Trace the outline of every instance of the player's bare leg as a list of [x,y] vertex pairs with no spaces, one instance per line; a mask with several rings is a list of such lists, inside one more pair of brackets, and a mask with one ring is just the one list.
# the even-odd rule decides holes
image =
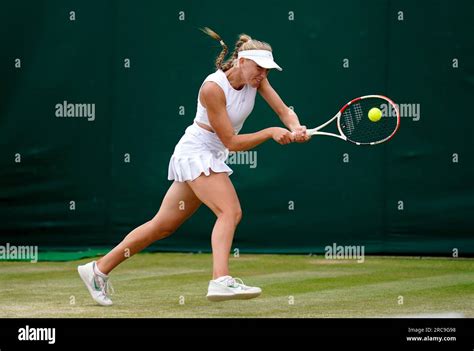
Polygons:
[[155,241],[162,239],[170,235],[188,218],[197,210],[201,203],[189,186],[185,183],[174,182],[169,189],[162,202],[160,209],[154,218],[131,231],[117,246],[106,255],[100,259],[78,267],[78,271],[88,290],[94,300],[100,304],[108,306],[112,304],[109,295],[108,273],[123,261],[136,253],[141,251]]
[[211,238],[213,258],[213,278],[210,282],[207,296],[210,301],[217,301],[231,299],[246,299],[256,297],[261,294],[261,288],[245,286],[241,280],[232,278],[229,274],[229,265],[228,267],[229,254],[236,228],[242,217],[242,213],[239,201],[233,185],[227,173],[216,173],[212,172],[209,176],[202,175],[193,181],[188,181],[188,183],[198,198],[213,211],[217,218],[213,229]]

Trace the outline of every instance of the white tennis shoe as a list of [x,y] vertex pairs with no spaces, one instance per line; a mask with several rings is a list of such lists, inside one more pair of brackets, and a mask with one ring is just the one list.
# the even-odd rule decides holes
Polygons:
[[209,282],[208,292],[207,299],[211,301],[220,301],[236,299],[249,299],[257,297],[261,294],[262,290],[258,287],[253,287],[247,286],[243,283],[241,279],[237,278],[233,278],[230,276],[223,276]]
[[105,306],[109,306],[113,304],[109,296],[113,292],[113,288],[107,276],[100,276],[94,272],[95,261],[94,261],[87,264],[78,266],[77,270],[80,276],[87,288],[90,294],[94,301],[101,305]]

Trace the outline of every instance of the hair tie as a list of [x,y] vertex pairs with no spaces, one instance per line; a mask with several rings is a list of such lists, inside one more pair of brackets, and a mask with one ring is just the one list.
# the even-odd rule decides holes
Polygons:
[[225,44],[223,40],[220,40],[220,42],[221,46],[225,46]]

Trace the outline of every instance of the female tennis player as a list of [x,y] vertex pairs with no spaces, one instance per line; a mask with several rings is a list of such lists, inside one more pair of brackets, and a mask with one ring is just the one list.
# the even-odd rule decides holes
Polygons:
[[[264,142],[271,139],[283,145],[293,142],[306,142],[309,138],[306,134],[306,127],[300,125],[297,115],[285,104],[270,84],[267,76],[270,69],[282,70],[278,64],[273,60],[272,49],[269,44],[256,40],[245,34],[240,35],[231,58],[223,62],[228,50],[227,46],[218,34],[208,28],[204,28],[204,32],[221,43],[222,50],[215,62],[217,70],[205,79],[198,93],[197,112],[193,124],[188,127],[176,146],[169,164],[168,179],[173,181],[163,200],[158,213],[149,221],[131,231],[120,244],[100,259],[78,267],[78,271],[93,299],[101,305],[112,305],[108,275],[114,268],[127,258],[145,248],[154,242],[170,235],[204,203],[213,211],[217,218],[212,231],[211,241],[213,260],[213,278],[209,283],[207,298],[211,301],[254,298],[261,294],[261,288],[246,285],[239,279],[229,275],[228,260],[235,231],[242,215],[239,200],[229,176],[233,172],[225,162],[229,151],[238,151],[251,149]],[[251,134],[238,134],[253,108],[257,91],[271,107],[288,129],[276,127],[267,128]]]

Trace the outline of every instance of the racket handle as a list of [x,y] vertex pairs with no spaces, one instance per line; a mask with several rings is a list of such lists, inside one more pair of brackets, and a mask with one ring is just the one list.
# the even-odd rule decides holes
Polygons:
[[[306,134],[307,136],[311,136],[312,134],[312,130],[307,129],[306,132]],[[296,137],[296,133],[295,132],[291,132],[291,133],[293,137],[293,139]]]

